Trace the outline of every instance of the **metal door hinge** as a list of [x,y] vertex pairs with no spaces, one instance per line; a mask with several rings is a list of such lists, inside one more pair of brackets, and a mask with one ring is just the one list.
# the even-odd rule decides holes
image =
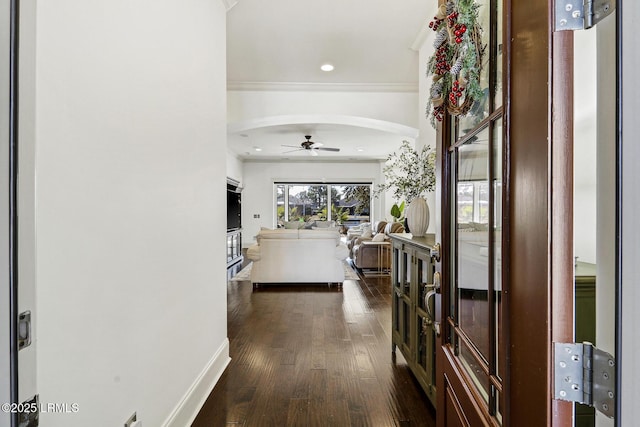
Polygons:
[[18,329],[18,349],[21,350],[27,347],[31,344],[31,311],[26,311],[19,314]]
[[616,4],[616,0],[556,0],[555,7],[555,31],[589,29],[595,25],[615,10]]
[[596,348],[589,341],[581,344],[571,343],[554,343],[554,369],[555,399],[577,402],[591,406],[610,418],[614,417],[616,379],[615,378],[615,360],[613,356]]
[[18,427],[39,427],[39,416],[40,410],[39,395],[35,395],[34,397],[26,401],[22,402],[19,406],[20,410],[18,416]]

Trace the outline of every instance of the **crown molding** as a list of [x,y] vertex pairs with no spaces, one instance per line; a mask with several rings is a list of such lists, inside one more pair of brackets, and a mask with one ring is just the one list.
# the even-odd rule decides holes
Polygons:
[[253,82],[227,81],[227,91],[279,91],[340,92],[418,92],[418,83],[312,83],[290,82]]
[[233,8],[238,2],[238,0],[221,0],[227,12]]

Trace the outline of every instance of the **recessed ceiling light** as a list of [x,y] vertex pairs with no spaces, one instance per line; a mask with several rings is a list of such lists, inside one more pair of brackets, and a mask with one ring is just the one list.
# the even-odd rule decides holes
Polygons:
[[328,64],[324,64],[320,67],[322,71],[329,72],[334,70],[334,66],[332,64],[326,63]]
[[258,152],[262,151],[262,148],[258,147],[254,147],[254,150]]
[[364,148],[360,147],[359,146],[356,150],[358,151],[356,152],[364,152]]

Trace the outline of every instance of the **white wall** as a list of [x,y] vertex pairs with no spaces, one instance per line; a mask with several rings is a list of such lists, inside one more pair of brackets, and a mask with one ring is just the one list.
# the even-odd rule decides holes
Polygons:
[[227,156],[226,160],[227,170],[227,177],[237,180],[242,187],[243,177],[243,168],[244,168],[242,160],[234,153],[227,147]]
[[[419,92],[418,113],[417,118],[419,126],[419,136],[416,142],[416,147],[419,151],[424,146],[428,146],[435,151],[437,144],[437,133],[430,123],[430,119],[426,114],[426,108],[430,97],[431,77],[427,77],[427,64],[430,57],[433,53],[433,40],[435,36],[435,32],[428,30],[424,41],[419,50]],[[436,205],[435,192],[431,192],[425,196],[430,212],[430,218],[429,227],[426,233],[436,233],[436,226],[440,225],[439,216],[439,212],[436,211]],[[427,22],[430,18],[425,19]]]
[[[249,246],[255,243],[254,237],[262,227],[275,227],[274,193],[273,186],[274,181],[323,182],[340,181],[363,182],[368,181],[376,184],[380,183],[381,162],[293,162],[252,162],[244,162],[244,181],[242,218],[243,230],[243,246]],[[384,199],[374,199],[374,206],[372,212],[375,220],[390,217],[384,205]],[[254,219],[254,214],[260,214],[260,219]]]
[[232,123],[272,116],[310,114],[347,115],[388,121],[417,128],[415,113],[417,102],[417,94],[413,92],[347,92],[269,91],[228,91],[228,121]]
[[574,186],[574,254],[583,262],[596,263],[596,217],[597,209],[596,205],[597,163],[597,116],[596,107],[597,97],[596,28],[589,31],[574,31]]
[[640,107],[640,91],[636,82],[637,71],[640,66],[640,58],[637,53],[637,47],[640,43],[640,36],[636,29],[636,24],[640,18],[640,2],[624,2],[624,13],[622,13],[621,39],[622,47],[622,89],[623,93],[622,120],[622,194],[623,200],[621,216],[622,256],[621,343],[621,352],[618,356],[618,364],[622,367],[624,374],[620,379],[621,391],[620,399],[621,409],[618,421],[620,426],[636,425],[640,416],[640,385],[638,381],[640,377],[640,365],[637,360],[640,349],[640,309],[640,291],[638,287],[640,276],[640,266],[638,262],[640,258],[640,229],[638,221],[638,213],[640,209],[640,171],[637,166],[640,162],[640,147],[637,136],[640,132],[640,123],[637,118]]
[[36,165],[37,213],[38,382],[41,402],[79,403],[78,414],[42,414],[41,424],[50,427],[121,426],[135,410],[145,426],[188,425],[202,398],[208,394],[228,360],[226,324],[225,209],[226,158],[217,154],[226,147],[225,11],[222,2],[198,0],[84,1],[61,0],[54,2],[38,2],[37,19]]

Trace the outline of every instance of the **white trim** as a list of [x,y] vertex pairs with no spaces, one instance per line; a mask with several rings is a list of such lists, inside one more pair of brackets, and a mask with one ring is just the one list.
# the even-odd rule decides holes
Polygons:
[[229,352],[229,341],[227,337],[207,365],[201,373],[163,424],[163,427],[182,427],[191,425],[230,361]]
[[297,124],[334,124],[360,127],[378,130],[395,134],[405,137],[416,139],[419,133],[419,129],[393,122],[363,117],[342,115],[311,114],[313,115],[285,115],[264,117],[237,122],[229,123],[227,127],[228,134],[238,133],[250,130],[264,127]]
[[227,12],[233,8],[238,2],[238,0],[221,0]]
[[640,277],[640,266],[638,262],[640,254],[640,227],[638,223],[638,212],[640,208],[640,188],[638,184],[640,177],[638,166],[640,159],[640,147],[638,143],[638,134],[640,130],[640,123],[637,118],[640,107],[640,89],[636,82],[640,58],[637,53],[637,47],[640,42],[640,36],[634,27],[640,18],[640,2],[624,2],[623,9],[616,12],[622,14],[621,42],[622,46],[622,65],[620,87],[622,102],[621,166],[622,173],[621,182],[621,217],[621,266],[622,270],[621,285],[621,354],[618,362],[622,371],[620,382],[620,412],[617,425],[637,425],[640,414],[639,400],[640,396],[640,366],[637,362],[640,349],[640,309],[640,291],[638,284]]
[[237,81],[227,81],[227,91],[307,91],[340,92],[418,92],[418,83],[314,83],[292,82],[259,82]]

